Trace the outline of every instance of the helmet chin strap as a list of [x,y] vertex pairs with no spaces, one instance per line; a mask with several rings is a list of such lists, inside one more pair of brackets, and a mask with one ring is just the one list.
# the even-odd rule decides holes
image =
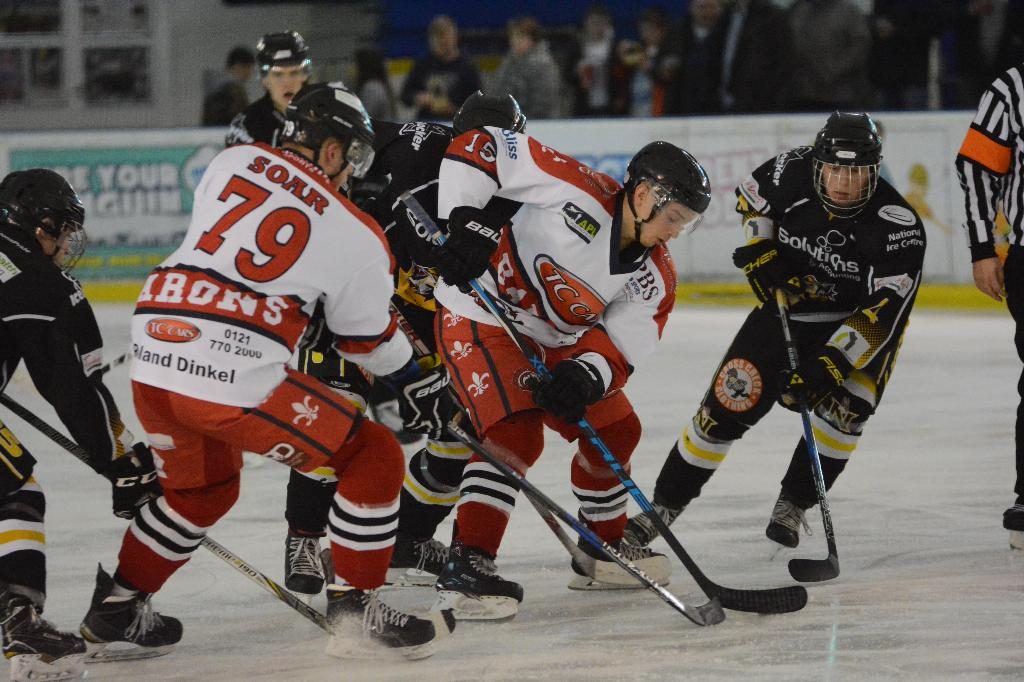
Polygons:
[[627,195],[627,203],[630,210],[634,217],[635,229],[633,240],[641,244],[641,238],[643,226],[647,223],[651,221],[659,210],[659,206],[655,205],[648,216],[642,219],[639,217],[634,204],[634,192],[630,191]]

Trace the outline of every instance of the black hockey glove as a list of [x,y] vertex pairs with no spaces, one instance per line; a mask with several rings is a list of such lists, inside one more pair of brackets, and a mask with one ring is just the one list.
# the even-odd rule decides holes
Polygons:
[[776,241],[769,239],[761,239],[736,249],[733,254],[734,265],[742,270],[746,276],[755,295],[761,304],[774,299],[774,290],[778,287],[784,287],[790,294],[797,295],[802,291],[802,281],[792,266],[785,261]]
[[486,211],[467,206],[461,206],[452,210],[449,220],[449,235],[444,244],[434,249],[432,255],[433,265],[448,284],[455,286],[466,292],[470,291],[470,281],[482,275],[486,270],[491,257],[497,248],[501,237],[501,227],[491,225],[494,221]]
[[[440,439],[445,432],[445,427],[457,411],[457,406],[449,390],[450,381],[446,369],[442,366],[438,366],[411,379],[402,379],[392,375],[385,380],[393,386],[399,397],[399,409],[405,430],[426,434],[431,439]],[[408,374],[406,370],[395,374]]]
[[798,412],[802,402],[812,410],[842,385],[853,368],[842,352],[831,346],[825,346],[816,356],[802,361],[796,371],[786,370],[782,371],[782,391],[780,397],[781,405]]
[[133,445],[131,454],[126,454],[113,461],[102,474],[112,483],[112,505],[115,516],[128,519],[133,518],[139,509],[162,494],[161,486],[158,480],[151,451],[144,443],[139,442]]
[[358,208],[374,217],[383,225],[384,221],[380,220],[379,212],[388,207],[380,205],[381,200],[389,184],[389,176],[376,174],[361,178],[349,178],[349,198]]
[[596,402],[602,398],[606,390],[603,379],[595,366],[588,362],[577,359],[560,361],[552,370],[550,380],[539,384],[533,391],[533,399],[536,404],[553,415],[570,423],[575,423],[582,419],[588,406]]

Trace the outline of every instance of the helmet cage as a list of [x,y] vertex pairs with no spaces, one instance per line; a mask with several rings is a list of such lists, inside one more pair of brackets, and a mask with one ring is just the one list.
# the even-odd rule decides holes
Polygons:
[[70,271],[84,254],[87,244],[87,237],[84,227],[84,208],[73,188],[58,174],[40,169],[14,172],[5,178],[9,196],[0,200],[0,217],[35,236],[37,228],[58,244],[58,252],[65,254],[57,265],[65,272]]
[[815,191],[822,205],[834,215],[841,218],[853,217],[867,205],[877,188],[881,158],[882,144],[875,123],[867,113],[835,112],[831,114],[823,127],[816,136],[812,150],[812,172]]
[[[858,214],[870,201],[877,187],[880,163],[858,164],[857,165],[829,162],[814,158],[812,163],[814,188],[819,200],[828,211],[839,218],[849,218]],[[833,198],[828,188],[830,182],[854,191],[852,195],[844,198]],[[843,150],[838,150],[834,153],[842,159]]]

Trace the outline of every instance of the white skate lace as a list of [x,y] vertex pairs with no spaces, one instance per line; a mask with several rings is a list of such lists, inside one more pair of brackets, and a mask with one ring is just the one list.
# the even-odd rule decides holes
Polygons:
[[431,564],[437,565],[446,563],[448,559],[448,548],[438,540],[431,538],[431,539],[420,541],[414,543],[414,549],[419,556],[416,570],[430,570],[425,568]]
[[781,498],[777,500],[772,515],[772,521],[792,530],[799,533],[801,526],[807,535],[812,535],[811,529],[805,517],[805,511],[797,505],[789,500]]
[[153,610],[150,601],[148,596],[144,599],[135,603],[135,617],[126,629],[124,633],[125,639],[129,641],[137,641],[156,628],[163,626],[163,621],[160,615]]
[[315,537],[291,536],[289,541],[290,564],[292,573],[323,578],[322,567],[320,560],[320,548],[319,539]]
[[623,557],[632,562],[652,557],[658,554],[649,548],[635,545],[623,539],[619,544],[618,551]]
[[475,570],[484,575],[489,576],[496,576],[497,572],[496,565],[494,561],[485,555],[474,553],[469,556],[469,562]]
[[[629,543],[641,546],[648,544],[661,534],[648,514],[641,514],[630,519],[625,536]],[[675,509],[654,502],[652,508],[666,525],[671,525],[681,513],[683,508]]]
[[412,615],[401,612],[385,603],[380,599],[376,590],[365,591],[365,603],[363,623],[364,630],[382,633],[386,624],[394,625],[400,628],[405,627]]

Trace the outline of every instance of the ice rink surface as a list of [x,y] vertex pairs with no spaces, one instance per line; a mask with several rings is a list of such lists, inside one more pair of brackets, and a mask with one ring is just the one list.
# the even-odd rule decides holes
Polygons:
[[[568,556],[525,499],[519,502],[498,558],[500,573],[525,585],[525,600],[516,619],[507,623],[462,623],[434,657],[421,662],[336,660],[323,654],[326,638],[320,630],[203,549],[153,598],[157,609],[184,621],[184,639],[172,654],[153,660],[89,666],[91,680],[745,680],[1024,680],[1024,552],[1009,551],[1000,513],[1013,502],[1013,428],[1018,370],[1009,315],[915,312],[890,387],[851,461],[830,496],[842,572],[835,582],[809,585],[810,603],[799,613],[765,616],[728,611],[725,623],[700,629],[646,591],[576,592],[565,588],[570,576]],[[735,588],[792,585],[785,561],[792,556],[826,557],[820,514],[807,516],[815,535],[803,538],[799,548],[774,557],[763,532],[801,426],[799,415],[777,408],[737,445],[703,492],[672,527],[690,554],[713,580]],[[63,628],[76,628],[87,608],[98,561],[112,571],[125,523],[111,515],[109,485],[11,414],[3,417],[41,462],[36,473],[48,497],[49,598],[45,615]],[[666,453],[694,411],[721,356],[747,311],[679,306],[672,315],[657,353],[630,381],[627,390],[644,423],[644,437],[633,459],[633,477],[649,497]],[[244,470],[240,502],[212,531],[210,536],[282,583],[286,468],[270,462]],[[528,478],[571,511],[577,509],[568,484],[571,447],[549,432],[548,448]],[[109,359],[128,348],[129,305],[98,306]],[[10,385],[8,393],[54,424],[57,420],[22,373]],[[126,366],[111,371],[107,381],[135,432]],[[703,599],[674,555],[671,591],[692,601]],[[430,605],[433,590],[416,588],[389,595],[404,605]],[[450,522],[438,536],[449,541]],[[653,546],[673,555],[660,539]]]

